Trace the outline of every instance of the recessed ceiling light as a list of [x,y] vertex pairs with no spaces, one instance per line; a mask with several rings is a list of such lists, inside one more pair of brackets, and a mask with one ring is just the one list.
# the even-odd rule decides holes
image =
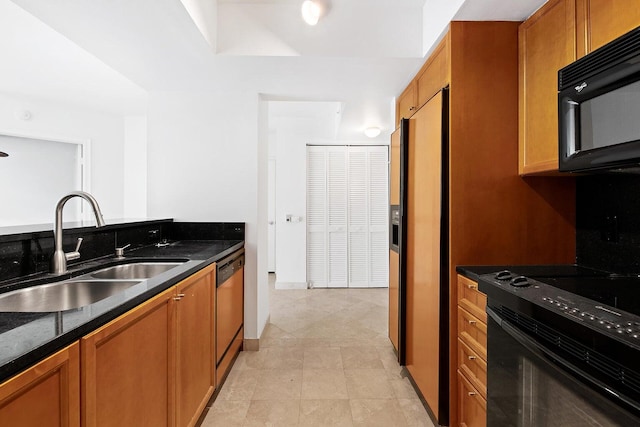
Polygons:
[[370,138],[374,138],[381,134],[381,129],[377,127],[367,127],[364,132],[366,136]]
[[321,12],[321,8],[319,4],[315,1],[311,0],[305,0],[302,5],[301,11],[304,21],[308,24],[313,26],[317,24],[319,20]]

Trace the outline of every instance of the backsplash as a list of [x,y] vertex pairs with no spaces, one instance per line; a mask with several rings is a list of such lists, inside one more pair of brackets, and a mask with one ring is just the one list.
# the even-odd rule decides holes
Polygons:
[[[108,224],[103,228],[90,227],[64,228],[63,245],[66,251],[72,250],[78,238],[83,237],[80,259],[68,262],[69,266],[99,258],[114,255],[115,248],[131,244],[129,250],[160,242],[165,239],[172,241],[179,240],[244,240],[245,223],[174,223],[171,219],[124,223]],[[49,271],[49,261],[54,249],[53,231],[39,231],[31,233],[22,230],[20,234],[0,236],[0,282]]]
[[576,246],[577,264],[622,274],[640,274],[640,175],[632,174],[614,174],[611,173],[577,177],[576,236]]

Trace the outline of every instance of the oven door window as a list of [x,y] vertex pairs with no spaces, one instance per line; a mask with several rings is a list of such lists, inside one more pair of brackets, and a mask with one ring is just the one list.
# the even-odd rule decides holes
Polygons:
[[573,376],[548,359],[541,353],[530,348],[540,345],[532,340],[524,346],[521,339],[526,336],[515,337],[508,332],[512,328],[503,328],[489,315],[488,320],[488,381],[487,426],[492,427],[520,426],[524,427],[551,426],[575,427],[594,426],[623,426],[640,425],[640,419]]

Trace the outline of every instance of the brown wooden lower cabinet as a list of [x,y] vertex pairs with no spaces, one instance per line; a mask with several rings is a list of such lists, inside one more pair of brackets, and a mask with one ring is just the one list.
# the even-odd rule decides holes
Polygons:
[[457,279],[458,301],[458,333],[456,342],[457,346],[457,360],[454,366],[457,366],[457,408],[456,425],[463,426],[486,426],[487,368],[487,334],[486,295],[479,291],[477,282],[458,274]]
[[215,388],[214,332],[215,264],[213,264],[81,339],[82,369],[82,414],[83,426],[194,426]]
[[0,385],[0,426],[33,427],[49,426],[62,427],[75,427],[80,426],[80,390],[79,345],[77,342],[61,350],[30,368],[6,381]]
[[459,426],[466,427],[486,427],[486,401],[464,376],[459,370],[458,373],[458,402]]
[[[48,426],[71,427],[115,426],[190,427],[195,425],[214,391],[216,384],[215,333],[216,265],[212,264],[84,337],[79,341],[49,357],[0,385],[0,426],[33,427]],[[233,336],[227,353],[234,357],[224,358],[224,370],[228,369],[242,344],[243,335],[241,326],[239,333]],[[234,307],[242,312],[242,279],[239,292],[232,292]]]
[[194,426],[215,389],[214,335],[215,331],[215,265],[211,265],[175,286],[179,300],[175,303],[177,323],[176,334],[177,357],[176,362],[176,414],[177,426]]
[[174,426],[175,366],[175,353],[173,311],[175,288],[171,288],[81,339],[82,369],[82,419],[84,427],[105,426]]

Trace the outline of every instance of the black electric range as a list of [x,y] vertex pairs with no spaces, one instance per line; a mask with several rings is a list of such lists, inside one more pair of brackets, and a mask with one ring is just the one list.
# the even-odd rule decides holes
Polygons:
[[[540,402],[551,400],[535,397],[527,407],[522,398],[517,405],[495,390],[508,389],[509,378],[520,378],[523,366],[516,360],[535,359],[536,372],[547,372],[549,378],[568,376],[564,383],[576,383],[565,391],[557,391],[560,400],[589,402],[588,409],[569,406],[574,413],[586,413],[595,419],[602,417],[606,425],[625,425],[614,421],[619,415],[625,422],[640,420],[640,276],[623,276],[576,266],[551,266],[511,267],[479,276],[479,289],[487,295],[488,331],[488,425],[521,425],[523,411],[529,414],[542,411],[555,417],[562,415],[563,411],[554,410],[552,405],[543,406]],[[519,349],[512,351],[525,354],[505,363],[505,348]],[[522,382],[537,383],[521,378],[520,383],[511,387],[515,390],[522,389]],[[579,399],[565,399],[565,395],[574,391]],[[506,366],[511,366],[510,373],[505,373]],[[554,367],[541,368],[544,363]],[[598,410],[609,412],[603,416]],[[553,380],[545,380],[549,385]]]

